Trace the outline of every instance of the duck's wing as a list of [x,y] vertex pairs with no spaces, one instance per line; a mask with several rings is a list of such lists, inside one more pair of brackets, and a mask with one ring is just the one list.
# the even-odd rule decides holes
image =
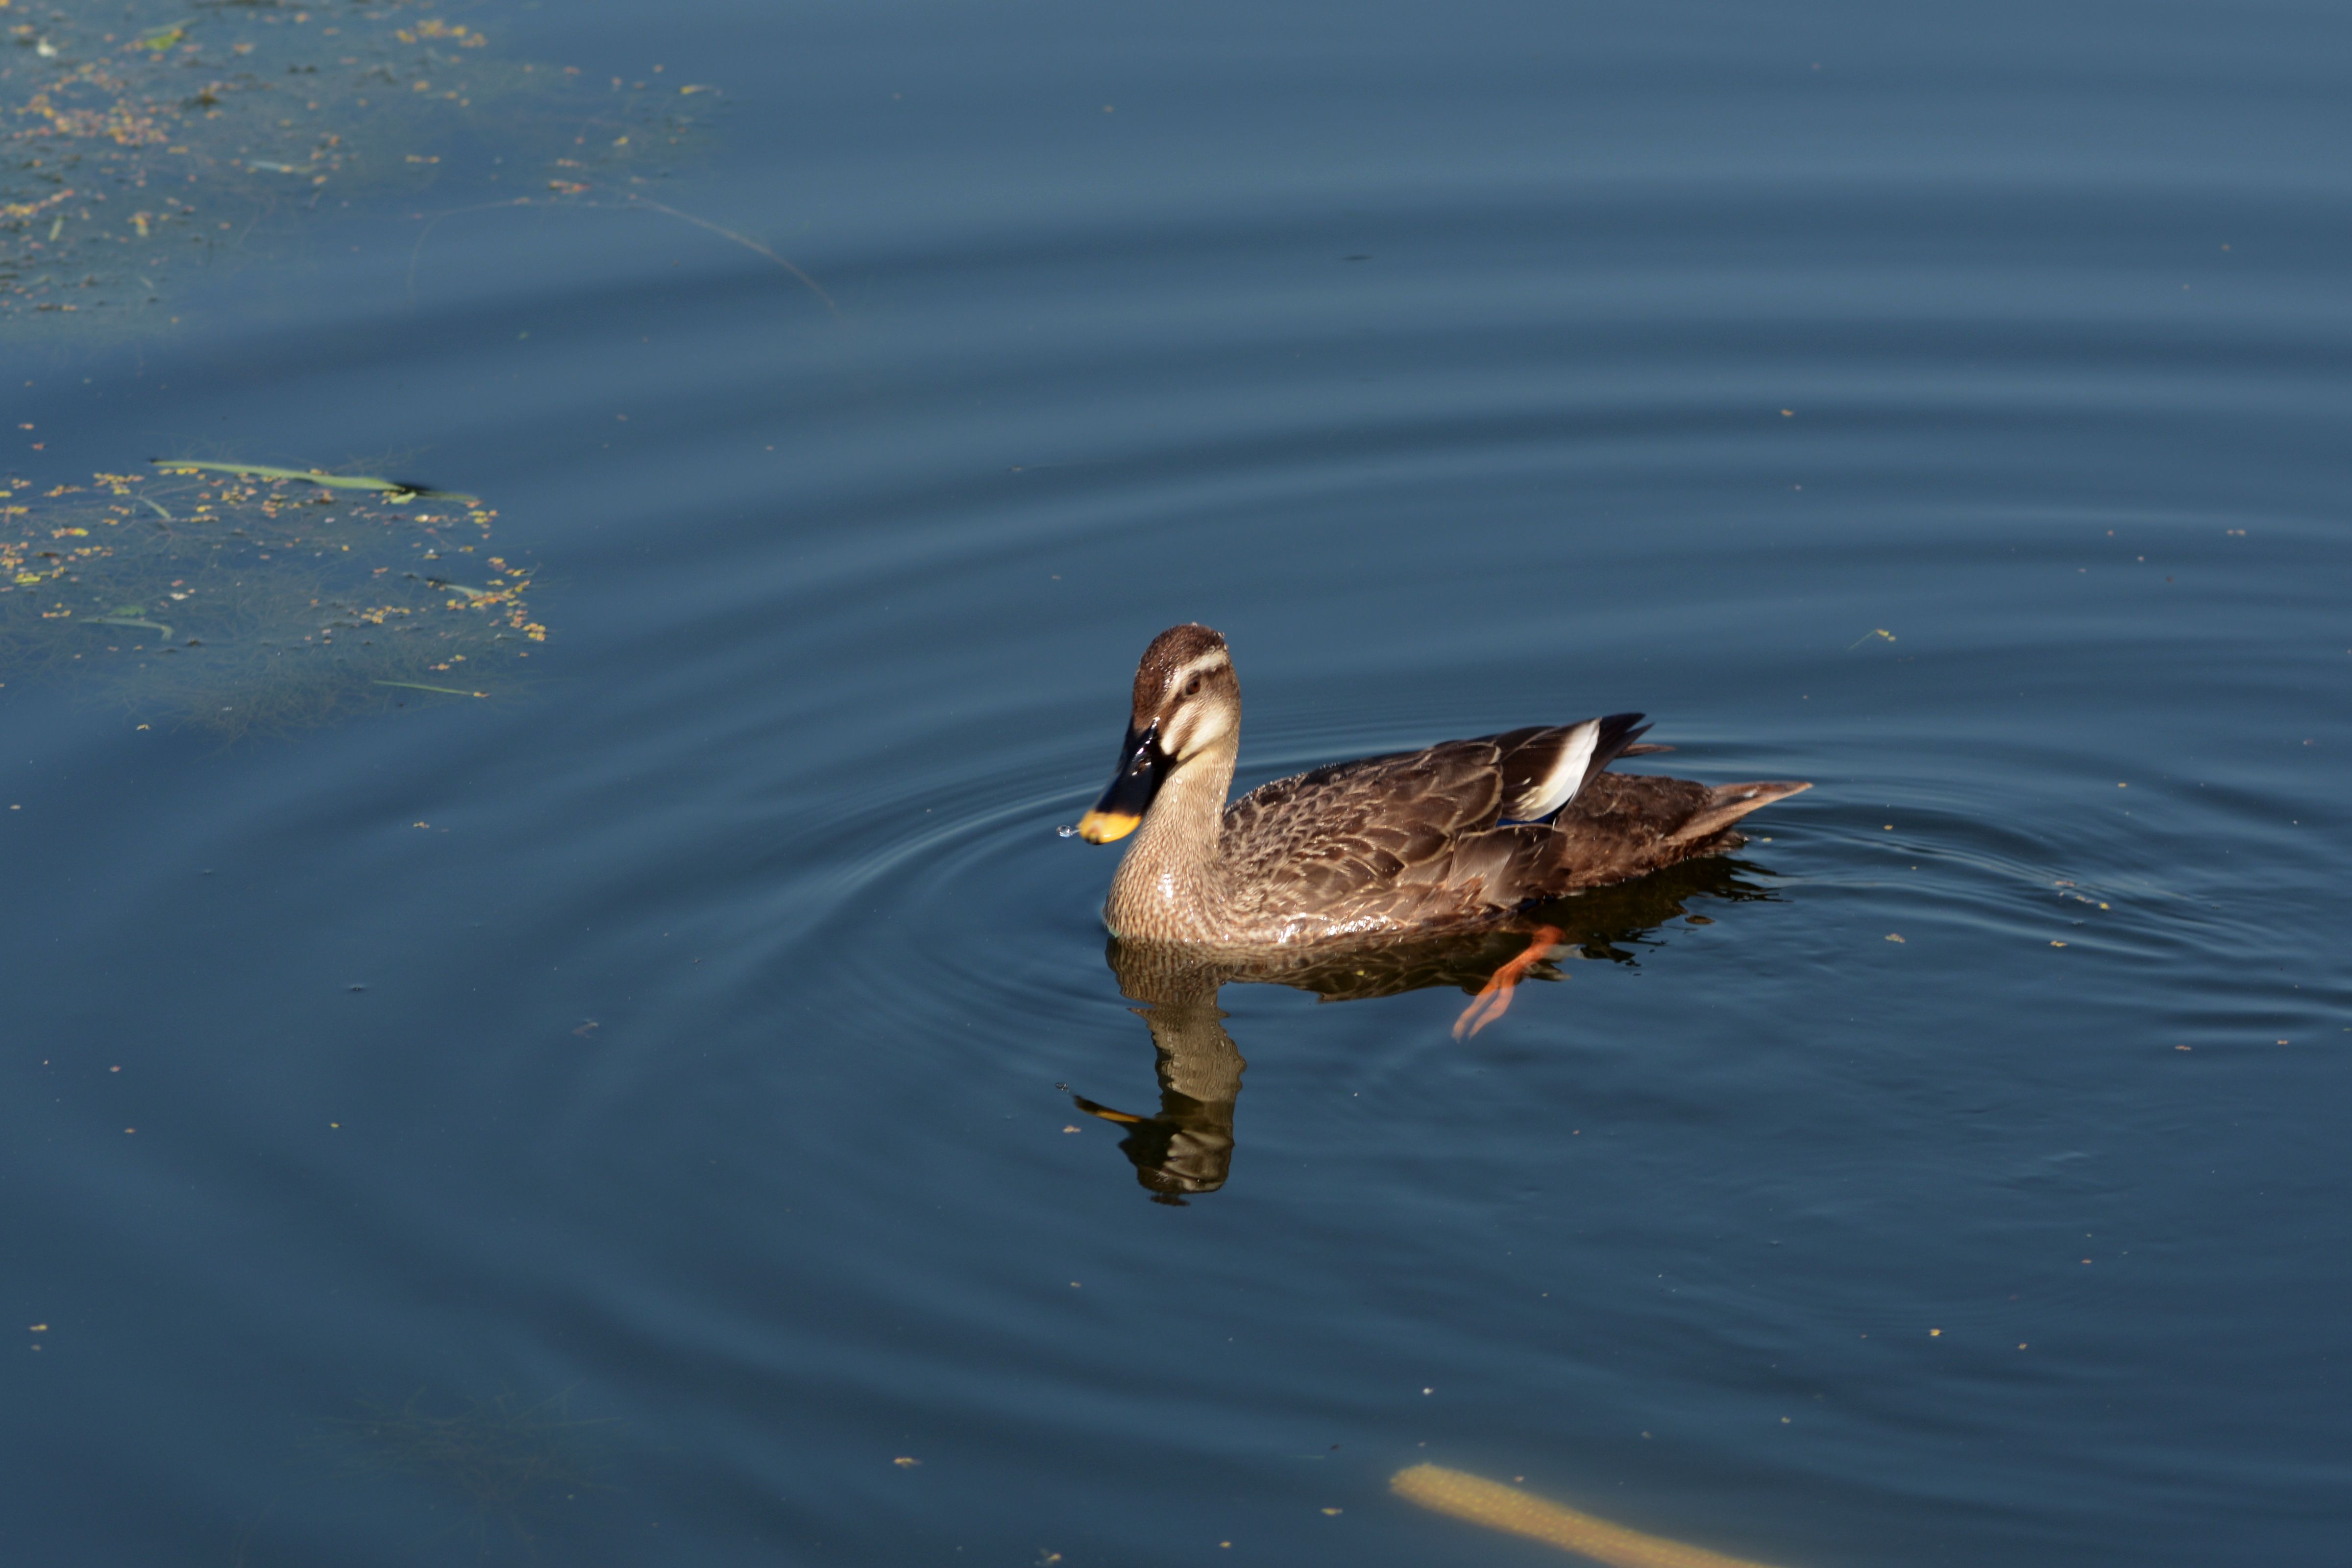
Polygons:
[[1255,909],[1290,911],[1340,926],[1433,923],[1481,917],[1524,901],[1514,861],[1525,865],[1520,838],[1544,833],[1541,827],[1510,828],[1556,814],[1642,732],[1639,714],[1621,714],[1569,726],[1537,727],[1328,766],[1264,785],[1231,804],[1224,814],[1221,854],[1237,889]]

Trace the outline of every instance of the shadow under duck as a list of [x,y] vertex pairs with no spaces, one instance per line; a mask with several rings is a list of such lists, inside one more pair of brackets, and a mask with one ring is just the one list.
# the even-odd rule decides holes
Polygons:
[[1809,782],[1751,782],[1711,786],[1675,778],[1606,773],[1617,758],[1672,748],[1641,743],[1643,714],[1616,714],[1564,726],[1540,726],[1317,768],[1226,800],[1239,752],[1240,693],[1225,639],[1208,627],[1191,623],[1165,630],[1147,648],[1134,679],[1130,723],[1112,784],[1077,828],[1093,844],[1134,837],[1113,879],[1103,917],[1115,937],[1132,942],[1259,947],[1510,925],[1522,912],[1580,889],[1622,882],[1696,857],[1720,854],[1745,842],[1732,826],[1753,810],[1811,787]]

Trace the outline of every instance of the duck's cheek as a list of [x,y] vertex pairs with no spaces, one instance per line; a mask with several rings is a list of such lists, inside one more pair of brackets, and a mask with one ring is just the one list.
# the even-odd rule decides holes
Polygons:
[[1232,732],[1232,721],[1223,714],[1193,709],[1179,714],[1167,725],[1163,743],[1169,754],[1180,760],[1189,760]]

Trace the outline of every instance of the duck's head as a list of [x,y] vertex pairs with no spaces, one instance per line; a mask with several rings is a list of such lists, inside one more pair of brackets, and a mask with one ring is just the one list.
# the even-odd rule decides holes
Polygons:
[[1165,780],[1203,757],[1221,752],[1229,755],[1236,744],[1241,712],[1238,687],[1224,639],[1211,628],[1188,623],[1162,632],[1147,648],[1135,677],[1130,723],[1120,748],[1118,770],[1102,797],[1078,824],[1078,834],[1091,843],[1108,843],[1135,831]]

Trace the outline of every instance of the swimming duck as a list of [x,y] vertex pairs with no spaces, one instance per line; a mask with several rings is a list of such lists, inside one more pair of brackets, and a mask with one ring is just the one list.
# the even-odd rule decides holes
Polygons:
[[1269,783],[1228,804],[1239,744],[1240,691],[1225,639],[1192,623],[1165,630],[1146,649],[1134,680],[1130,721],[1111,784],[1076,827],[1093,844],[1134,837],[1114,877],[1103,916],[1114,935],[1129,942],[1266,947],[1507,924],[1520,911],[1581,889],[1623,881],[1694,857],[1726,852],[1745,841],[1731,826],[1751,811],[1810,787],[1805,782],[1754,782],[1711,786],[1673,778],[1604,773],[1616,758],[1672,748],[1640,743],[1643,715],[1623,712],[1562,726],[1539,726],[1335,764]]

